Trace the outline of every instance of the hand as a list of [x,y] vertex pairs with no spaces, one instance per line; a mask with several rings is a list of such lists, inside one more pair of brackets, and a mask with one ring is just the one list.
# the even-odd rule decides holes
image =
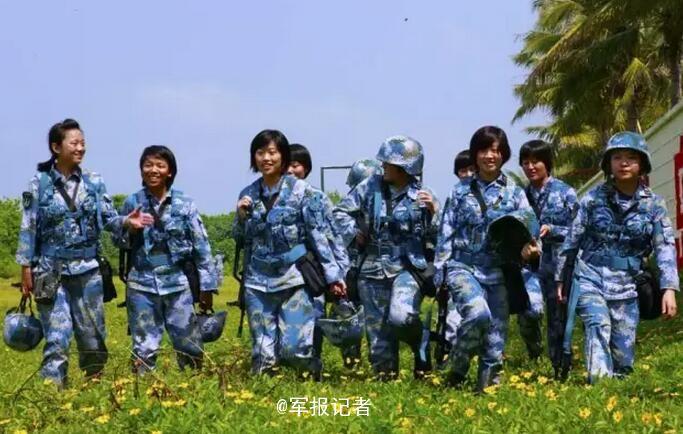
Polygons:
[[527,263],[537,260],[540,256],[541,251],[536,240],[537,239],[533,239],[525,245],[522,250],[521,255],[523,260]]
[[249,196],[243,196],[238,202],[237,206],[237,210],[238,216],[240,220],[244,220],[248,216],[253,205],[253,199]]
[[541,226],[540,231],[539,237],[542,238],[543,238],[548,234],[550,233],[551,229],[551,228],[549,225],[545,224]]
[[567,301],[564,297],[563,293],[564,289],[564,285],[562,282],[558,282],[556,287],[557,299],[559,303],[566,303]]
[[199,301],[199,306],[202,311],[207,311],[212,310],[213,304],[213,292],[211,291],[202,291],[200,292]]
[[433,197],[429,191],[423,190],[418,191],[417,198],[420,203],[425,205],[432,215],[436,214],[437,210]]
[[29,296],[33,289],[33,279],[31,269],[29,266],[22,266],[22,294],[25,296]]
[[137,230],[141,229],[154,223],[154,217],[150,214],[141,212],[141,206],[139,206],[129,214],[126,218],[125,223],[129,228]]
[[662,313],[666,319],[671,319],[676,315],[677,311],[677,305],[675,297],[675,291],[672,289],[665,289],[662,300]]
[[337,297],[341,298],[345,298],[347,295],[346,286],[345,282],[341,281],[342,282],[336,282],[332,284],[330,284],[329,289],[331,294]]
[[367,243],[367,238],[364,232],[360,231],[358,231],[355,238],[355,241],[358,247],[364,247]]

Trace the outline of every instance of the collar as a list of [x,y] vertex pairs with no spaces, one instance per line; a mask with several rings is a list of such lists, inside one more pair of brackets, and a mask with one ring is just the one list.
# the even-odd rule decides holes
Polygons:
[[67,178],[55,167],[54,163],[50,171],[50,177],[56,182],[60,182],[64,184],[69,180],[74,179],[80,181],[82,177],[82,170],[78,165]]
[[537,188],[531,184],[529,184],[530,190],[534,193],[539,195],[544,192],[550,189],[551,184],[554,183],[555,179],[551,176],[549,176],[544,184],[539,188]]
[[507,184],[507,176],[501,171],[499,175],[496,179],[491,182],[487,182],[483,180],[480,178],[478,173],[474,173],[473,177],[479,184],[485,188],[489,186],[494,184],[498,184],[500,186],[506,186]]
[[281,191],[285,178],[291,175],[283,175],[275,186],[271,187],[266,186],[264,182],[262,176],[259,181],[259,185],[260,195],[266,198],[272,197],[273,195],[277,194]]
[[159,201],[151,192],[147,187],[144,187],[144,192],[145,196],[150,203],[158,204],[165,203],[169,203],[172,201],[172,197],[174,194],[174,189],[172,188],[168,190],[166,195],[163,201]]

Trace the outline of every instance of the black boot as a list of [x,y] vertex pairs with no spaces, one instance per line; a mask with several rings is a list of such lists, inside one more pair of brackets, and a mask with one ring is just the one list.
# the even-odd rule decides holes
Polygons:
[[466,381],[466,377],[455,372],[450,372],[447,377],[447,385],[454,388],[458,389],[462,389],[465,381]]

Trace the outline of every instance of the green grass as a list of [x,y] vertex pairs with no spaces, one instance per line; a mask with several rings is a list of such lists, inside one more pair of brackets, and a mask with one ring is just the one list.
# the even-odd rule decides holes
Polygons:
[[[39,349],[26,353],[15,352],[3,345],[0,349],[0,431],[92,432],[283,432],[485,432],[677,432],[683,424],[683,342],[682,319],[641,323],[635,373],[626,380],[606,380],[593,387],[585,386],[582,360],[575,361],[578,367],[565,385],[550,381],[551,369],[547,359],[535,366],[528,363],[521,345],[514,317],[511,323],[503,385],[482,396],[446,388],[440,375],[421,382],[412,380],[412,359],[407,348],[402,348],[401,378],[396,382],[378,383],[373,381],[366,359],[354,373],[343,369],[338,349],[326,344],[324,355],[326,369],[323,383],[298,380],[294,374],[286,370],[274,378],[254,378],[249,375],[250,340],[247,331],[240,340],[235,336],[240,311],[229,307],[228,324],[222,338],[206,347],[206,367],[201,373],[179,372],[167,339],[155,373],[138,379],[129,373],[129,338],[126,334],[126,312],[109,302],[107,308],[108,346],[111,354],[104,377],[99,382],[85,382],[77,368],[77,357],[74,343],[70,367],[70,388],[60,393],[36,376],[42,354]],[[276,409],[276,402],[307,396],[309,411],[312,398],[328,398],[330,416],[280,414]],[[332,416],[331,400],[344,398],[371,400],[370,416],[356,415],[352,404],[350,416]],[[18,292],[5,281],[0,281],[0,311],[5,311],[18,302]],[[229,279],[215,303],[216,307],[224,308],[225,301],[235,299],[235,286]],[[581,334],[577,329],[575,347],[581,346]]]

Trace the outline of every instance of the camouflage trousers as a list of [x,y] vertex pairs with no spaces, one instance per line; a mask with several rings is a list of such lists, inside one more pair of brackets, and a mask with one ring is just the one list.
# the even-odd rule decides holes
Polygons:
[[38,303],[37,307],[40,314],[45,340],[41,370],[41,376],[52,381],[61,386],[66,385],[68,370],[68,355],[71,336],[75,335],[79,356],[79,367],[88,376],[95,375],[102,371],[108,358],[108,352],[105,344],[106,336],[104,313],[102,278],[97,268],[75,276],[61,275],[61,282],[54,299],[51,303]]
[[579,275],[577,281],[580,292],[577,305],[577,312],[584,325],[585,338],[584,353],[589,382],[594,383],[598,378],[627,375],[632,372],[634,363],[636,330],[639,319],[638,300],[634,298],[623,300],[606,300],[595,283]]
[[[533,272],[526,268],[522,268],[522,274],[526,291],[529,297],[529,308],[524,312],[518,315],[518,325],[520,334],[525,344],[530,358],[533,359],[540,357],[543,351],[542,334],[542,324],[544,299],[549,301],[549,297],[553,297],[557,306],[557,299],[553,289],[554,282],[547,280],[543,281],[539,273]],[[549,350],[554,352],[559,349],[557,356],[561,356],[562,346],[562,334],[560,334],[559,341],[551,341],[550,335],[551,331],[549,326],[548,333]],[[550,314],[558,311],[548,307],[549,323],[550,325]],[[551,347],[550,341],[556,343],[559,347],[555,346]],[[552,330],[556,334],[558,329]],[[552,355],[550,360],[555,360]],[[562,333],[564,329],[558,331]],[[545,281],[545,285],[541,284]],[[558,357],[558,364],[560,360]]]
[[[448,306],[448,315],[451,319],[447,323],[455,322],[461,316],[460,325],[457,330],[457,335],[450,354],[452,372],[462,378],[466,377],[473,356],[479,354],[478,387],[482,389],[499,381],[499,374],[502,368],[503,355],[508,333],[509,307],[506,290],[503,283],[495,284],[483,284],[468,270],[461,268],[448,268],[447,283],[450,295]],[[533,289],[534,279],[532,274],[523,273],[526,283],[530,284],[531,290],[527,289],[530,300],[529,316],[538,319],[542,315],[543,309],[540,287]]]
[[[548,273],[540,273],[539,277],[547,314],[547,334],[548,356],[554,368],[559,369],[561,364],[563,351],[563,340],[566,323],[566,305],[559,303],[557,298],[556,285],[552,272]],[[540,318],[537,320],[527,315],[519,315],[518,318],[520,333],[526,345],[529,354],[532,358],[537,357],[541,354],[542,350],[541,337],[541,322]]]
[[252,373],[258,374],[266,372],[279,363],[283,363],[299,369],[315,373],[320,372],[322,368],[322,364],[319,358],[315,356],[313,346],[315,322],[317,313],[312,298],[304,287],[297,287],[274,292],[264,292],[246,288],[245,298],[252,341]]
[[[342,359],[345,366],[349,367],[355,365],[361,356],[361,340],[359,339],[356,343],[340,348]],[[315,358],[321,361],[322,357],[323,333],[316,323],[314,331],[314,354]],[[321,295],[313,298],[313,304],[315,312],[316,321],[326,317],[325,302],[325,295]]]
[[187,366],[194,368],[200,368],[203,354],[203,347],[201,337],[194,310],[191,291],[188,289],[163,295],[127,288],[127,302],[128,320],[133,346],[133,368],[135,372],[142,373],[155,368],[156,362],[165,328],[175,351],[179,368],[183,369]]
[[365,312],[366,332],[369,349],[369,360],[375,372],[389,374],[398,372],[398,363],[399,339],[406,342],[411,348],[417,358],[424,361],[428,360],[429,342],[429,330],[425,330],[420,319],[420,309],[423,296],[416,281],[408,271],[403,271],[393,278],[379,279],[371,279],[361,276],[358,282],[359,295]]

